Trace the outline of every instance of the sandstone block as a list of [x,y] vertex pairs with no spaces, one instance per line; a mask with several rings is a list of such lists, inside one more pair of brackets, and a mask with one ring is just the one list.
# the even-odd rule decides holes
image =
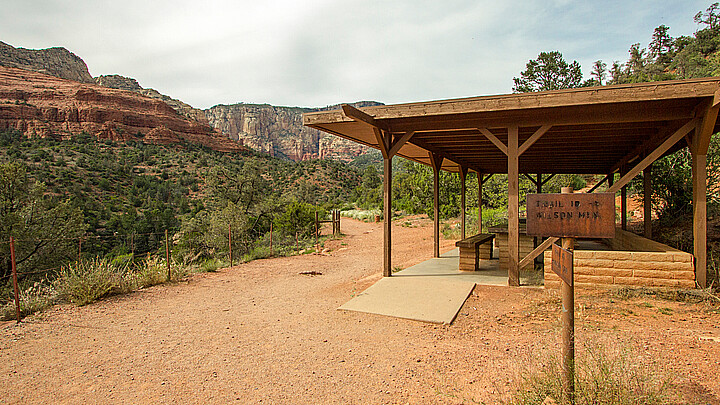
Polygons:
[[632,252],[622,251],[594,251],[594,259],[620,260],[630,260],[632,257]]

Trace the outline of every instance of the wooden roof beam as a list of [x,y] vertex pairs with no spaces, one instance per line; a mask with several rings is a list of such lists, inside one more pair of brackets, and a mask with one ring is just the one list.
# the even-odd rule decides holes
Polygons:
[[415,132],[412,131],[407,132],[397,139],[394,140],[388,151],[388,156],[393,157],[400,149],[406,143],[414,136]]
[[693,143],[691,147],[694,154],[706,155],[709,148],[710,141],[714,130],[720,108],[720,89],[715,94],[712,102],[710,106],[705,112],[702,117],[702,121],[699,125],[699,129],[698,130],[693,138]]
[[612,193],[616,192],[626,185],[638,174],[666,152],[687,134],[697,126],[700,119],[696,118],[689,121],[676,131],[659,146],[645,157],[642,161],[637,164],[623,176],[612,186],[608,188],[607,192]]
[[550,125],[543,125],[520,146],[518,150],[518,155],[521,155],[531,146],[542,136],[553,126]]
[[343,104],[342,109],[345,116],[354,120],[355,121],[364,123],[373,127],[378,128],[387,132],[390,129],[385,124],[377,120],[372,116],[352,106],[347,104]]
[[413,140],[413,144],[428,151],[441,155],[446,159],[460,166],[466,167],[473,170],[477,172],[481,172],[476,165],[471,164],[466,161],[451,154],[443,151],[438,151],[437,148],[431,147],[424,142],[417,140]]
[[479,131],[489,140],[494,144],[506,155],[508,155],[508,149],[506,145],[491,132],[486,128],[478,128]]

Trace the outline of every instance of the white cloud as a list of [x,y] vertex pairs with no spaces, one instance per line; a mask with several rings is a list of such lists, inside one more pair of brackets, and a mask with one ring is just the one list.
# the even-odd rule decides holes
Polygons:
[[0,40],[16,46],[32,48],[63,46],[85,59],[93,75],[116,73],[134,77],[145,87],[150,87],[199,107],[244,101],[289,105],[318,106],[367,98],[390,103],[510,92],[513,78],[541,51],[560,50],[567,60],[579,60],[587,74],[594,59],[626,61],[629,45],[638,41],[645,47],[655,27],[663,23],[671,27],[671,35],[689,35],[696,29],[691,16],[707,7],[707,2],[663,0],[587,2],[565,0],[545,1],[391,1],[369,0],[354,3],[325,0],[207,1],[49,1],[5,0],[0,18]]

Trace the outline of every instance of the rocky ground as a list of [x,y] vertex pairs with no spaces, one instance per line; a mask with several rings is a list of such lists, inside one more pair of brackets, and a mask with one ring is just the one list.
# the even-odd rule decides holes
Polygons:
[[[17,325],[8,322],[0,330],[0,397],[6,403],[408,403],[499,403],[508,399],[508,394],[535,361],[560,351],[559,299],[556,293],[539,288],[477,287],[452,325],[443,326],[359,313],[337,311],[337,307],[378,280],[381,267],[382,225],[343,219],[344,239],[329,242],[330,254],[260,260],[211,273],[196,276],[186,282],[156,287],[79,308],[62,305]],[[720,312],[710,304],[667,301],[650,297],[623,299],[604,291],[578,291],[576,324],[579,358],[598,346],[629,355],[632,362],[667,376],[682,402],[720,404]],[[394,227],[394,264],[405,268],[432,256],[432,229],[427,220],[412,220],[413,226]],[[315,276],[298,274],[309,269],[323,274]],[[443,250],[451,249],[452,241],[443,241]]]

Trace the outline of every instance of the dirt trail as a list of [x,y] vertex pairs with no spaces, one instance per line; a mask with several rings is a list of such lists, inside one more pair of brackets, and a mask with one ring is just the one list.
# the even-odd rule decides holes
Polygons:
[[[7,326],[0,332],[0,398],[6,403],[446,403],[498,402],[512,385],[520,366],[540,353],[557,349],[559,333],[557,296],[536,288],[477,287],[452,326],[439,326],[367,314],[336,311],[337,307],[379,279],[382,262],[382,225],[343,219],[342,230],[347,235],[343,240],[330,242],[333,250],[329,256],[311,255],[255,261],[217,272],[195,276],[190,282],[152,288],[79,308],[60,306],[19,326]],[[699,304],[625,301],[611,304],[607,295],[592,292],[579,296],[578,339],[593,340],[600,337],[614,345],[641,350],[643,355],[674,371],[692,394],[716,404],[720,386],[715,375],[720,366],[720,343],[697,339],[702,335],[720,336],[720,315]],[[394,264],[404,268],[432,256],[432,228],[425,219],[419,227],[393,227]],[[321,272],[320,276],[299,275],[306,270]],[[443,250],[451,249],[452,241],[443,241]]]

